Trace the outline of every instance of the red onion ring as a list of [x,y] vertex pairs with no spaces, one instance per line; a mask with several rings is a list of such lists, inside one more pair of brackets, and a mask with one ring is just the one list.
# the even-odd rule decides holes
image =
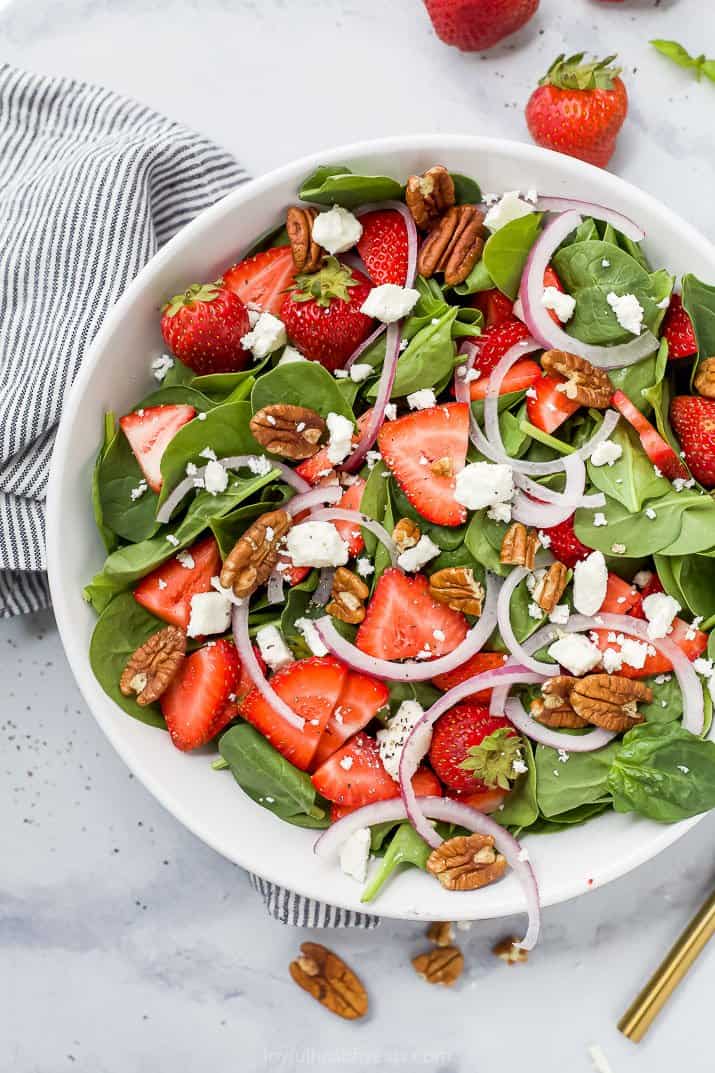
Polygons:
[[[570,506],[572,511],[581,507],[590,508],[597,508],[605,506],[605,497],[603,493],[598,493],[589,495],[575,494],[572,499],[567,486],[562,493],[533,481],[523,473],[514,473],[514,481],[518,487],[528,495],[543,502],[560,506]],[[578,471],[578,484],[582,492],[585,485],[586,473],[585,469]],[[575,453],[567,457],[571,459],[577,458],[583,463],[579,456]]]
[[267,597],[270,605],[283,603],[284,597],[284,578],[282,572],[275,568],[269,577],[267,584]]
[[[515,474],[514,479],[520,488],[515,495],[511,514],[515,520],[537,528],[549,528],[559,524],[571,516],[577,508],[584,506],[596,506],[601,507],[605,505],[605,496],[601,493],[589,496],[583,496],[586,477],[586,471],[584,463],[575,453],[566,457],[564,461],[564,469],[566,473],[566,483],[563,493],[558,493],[545,488],[550,501],[539,502],[542,492],[542,486],[521,475]],[[524,484],[527,484],[529,495],[525,494]],[[537,498],[532,500],[531,495]]]
[[327,503],[335,503],[344,495],[344,490],[339,484],[329,484],[312,488],[308,485],[308,490],[294,497],[286,504],[285,508],[292,517]]
[[496,624],[496,609],[498,593],[501,581],[487,574],[487,592],[482,616],[469,632],[466,637],[452,652],[433,660],[396,662],[367,655],[340,635],[334,626],[330,617],[326,616],[316,620],[315,625],[323,642],[332,653],[353,669],[368,675],[393,682],[426,681],[438,674],[446,673],[460,666],[481,649],[491,635]]
[[311,598],[310,603],[316,606],[325,606],[331,594],[335,571],[335,567],[323,567],[320,571],[318,584]]
[[[207,466],[202,466],[193,476],[184,478],[169,494],[157,513],[156,518],[161,525],[169,521],[174,510],[188,492],[196,487],[195,481],[204,477]],[[268,459],[272,468],[280,472],[282,480],[300,493],[309,491],[311,486],[290,467],[282,462]],[[267,457],[263,455],[245,455],[230,456],[216,460],[226,469],[237,469],[249,466],[251,462],[256,463]]]
[[386,351],[378,386],[377,397],[369,419],[354,450],[342,464],[340,468],[349,472],[355,471],[373,445],[384,420],[385,409],[389,401],[395,378],[400,351],[401,321],[387,325]]
[[393,200],[386,201],[362,205],[355,214],[359,218],[368,213],[380,211],[394,211],[399,213],[402,217],[406,227],[408,247],[408,262],[404,287],[409,288],[413,287],[417,272],[418,238],[416,224],[407,206],[401,202]]
[[296,729],[303,730],[306,721],[291,709],[288,705],[273,689],[261,670],[250,640],[248,623],[249,611],[249,600],[247,599],[239,606],[234,606],[232,610],[232,625],[234,640],[242,665],[256,687],[273,710]]
[[519,295],[522,305],[525,321],[532,335],[544,348],[564,350],[581,356],[600,368],[613,369],[625,367],[643,359],[657,349],[658,341],[648,329],[626,343],[608,347],[582,343],[555,324],[542,302],[544,290],[544,274],[556,250],[569,234],[576,229],[581,222],[581,217],[578,213],[571,211],[562,214],[549,223],[534,244],[529,254],[522,277]]
[[637,242],[645,239],[645,232],[629,218],[620,213],[605,206],[585,201],[557,196],[540,195],[537,200],[537,208],[544,211],[561,213],[571,211],[609,223],[616,229],[632,240]]
[[396,567],[399,550],[396,544],[388,532],[381,524],[358,511],[339,508],[328,508],[323,510],[318,510],[311,513],[310,520],[319,521],[346,521],[369,531],[384,545],[390,556],[392,565]]
[[543,676],[557,676],[560,672],[559,665],[552,663],[545,663],[532,657],[526,649],[518,642],[513,630],[510,618],[510,602],[515,590],[522,581],[530,575],[531,571],[523,567],[517,567],[510,572],[503,584],[498,598],[497,609],[497,620],[502,639],[511,653],[512,660],[526,668]]
[[[467,805],[447,798],[425,797],[420,799],[421,807],[430,818],[463,827],[473,832],[493,837],[496,848],[506,859],[520,883],[524,892],[529,919],[526,936],[514,944],[526,950],[533,949],[538,940],[540,928],[540,902],[537,880],[527,853],[510,833],[490,817]],[[341,846],[356,830],[379,823],[403,820],[408,817],[401,799],[389,799],[364,806],[350,813],[330,826],[314,843],[314,852],[323,859],[330,860],[337,858]]]
[[361,354],[365,352],[383,333],[386,329],[387,325],[382,322],[353,352],[346,363],[344,369],[349,370],[352,365],[356,363]]

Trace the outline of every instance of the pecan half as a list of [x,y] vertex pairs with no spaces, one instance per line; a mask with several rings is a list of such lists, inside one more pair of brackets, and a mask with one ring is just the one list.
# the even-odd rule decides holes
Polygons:
[[320,414],[306,407],[281,403],[266,406],[257,411],[250,420],[249,427],[254,437],[265,449],[274,454],[296,460],[310,458],[318,452],[320,440],[327,431],[326,423]]
[[523,523],[515,522],[509,526],[502,541],[500,552],[500,560],[503,564],[518,565],[533,571],[536,553],[540,546],[537,530],[527,528]]
[[512,937],[508,937],[495,944],[492,948],[492,953],[510,965],[528,962],[528,951],[521,947],[516,939]]
[[696,375],[694,381],[694,386],[697,392],[701,395],[708,398],[715,398],[715,357],[709,357],[702,360],[698,366]]
[[562,563],[557,561],[552,564],[535,585],[532,594],[534,600],[544,612],[549,613],[556,607],[568,584],[568,568]]
[[506,859],[494,849],[494,837],[477,834],[471,834],[467,836],[457,836],[445,841],[431,853],[427,861],[427,870],[436,877],[446,889],[463,891],[479,889],[501,878],[505,873],[507,864]]
[[421,536],[421,531],[419,525],[411,519],[405,518],[401,518],[397,523],[392,533],[392,537],[400,552],[401,553],[417,545]]
[[624,731],[643,721],[643,716],[637,711],[637,703],[642,702],[650,703],[653,699],[652,690],[641,681],[610,674],[593,674],[577,680],[569,693],[569,701],[575,712],[589,723],[617,733]]
[[480,582],[475,579],[472,567],[453,567],[440,570],[432,574],[429,580],[429,591],[433,599],[455,610],[474,616],[481,615],[484,596],[484,589]]
[[409,177],[406,188],[405,197],[406,203],[418,228],[428,230],[434,225],[444,212],[455,204],[456,197],[453,180],[447,168],[442,165],[434,165],[422,175],[414,175]]
[[331,599],[326,606],[326,612],[346,623],[357,625],[364,620],[366,613],[364,602],[369,595],[369,588],[357,574],[345,567],[340,566],[336,569],[333,580]]
[[418,272],[427,279],[439,272],[443,272],[446,286],[453,286],[465,280],[480,257],[484,246],[483,214],[473,205],[461,205],[450,208],[433,227],[421,247],[418,260]]
[[291,247],[295,267],[298,272],[311,273],[316,272],[321,266],[325,252],[320,245],[312,239],[312,227],[317,214],[316,210],[312,208],[292,206],[287,210],[286,223],[286,228]]
[[341,958],[320,944],[305,941],[300,947],[301,955],[290,963],[289,970],[292,978],[299,986],[332,1012],[348,1020],[360,1019],[368,1012],[368,997],[364,986],[359,978],[345,963]]
[[541,688],[542,696],[532,701],[530,708],[532,716],[544,725],[557,729],[580,728],[588,725],[586,721],[575,713],[571,705],[569,698],[571,690],[577,681],[575,677],[564,675],[560,675],[548,679]]
[[261,585],[267,581],[279,558],[279,546],[292,524],[291,516],[282,508],[262,514],[241,536],[224,562],[220,576],[220,582],[223,587],[232,589],[237,598],[247,598]]
[[164,693],[184,662],[186,649],[186,635],[183,629],[175,626],[169,626],[156,632],[131,655],[120,678],[120,691],[125,696],[136,694],[137,703],[143,707],[153,703]]
[[429,940],[439,947],[446,947],[454,944],[454,930],[451,922],[447,921],[441,921],[439,922],[433,922],[429,927],[426,934]]
[[464,970],[464,958],[458,947],[450,945],[442,947],[438,947],[412,958],[412,964],[416,972],[429,983],[451,986],[458,980]]
[[588,360],[569,352],[552,349],[543,353],[541,359],[542,366],[547,372],[560,374],[566,378],[566,383],[561,386],[567,398],[584,406],[600,409],[608,409],[614,388],[606,372],[592,365]]

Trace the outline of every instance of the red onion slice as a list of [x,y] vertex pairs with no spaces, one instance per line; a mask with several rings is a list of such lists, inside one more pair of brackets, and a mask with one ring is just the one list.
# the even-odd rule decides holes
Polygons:
[[[597,508],[605,506],[605,496],[601,492],[589,495],[582,494],[585,486],[586,473],[583,461],[577,454],[569,455],[566,461],[570,459],[579,459],[581,466],[571,465],[574,479],[574,489],[569,489],[568,480],[563,492],[559,492],[532,480],[523,473],[514,473],[514,481],[517,486],[528,495],[545,503],[571,508],[571,512],[581,507],[590,508]],[[568,466],[564,467],[568,474]]]
[[393,200],[387,200],[382,202],[363,204],[355,214],[359,218],[364,215],[372,212],[393,211],[398,212],[402,217],[406,227],[408,247],[408,262],[404,287],[409,288],[413,287],[417,272],[418,238],[416,224],[407,206],[401,202]]
[[312,605],[324,607],[331,595],[335,571],[335,567],[323,567],[320,571],[318,584],[310,600]]
[[511,698],[506,701],[505,710],[506,717],[524,734],[537,743],[567,752],[582,753],[591,752],[604,747],[617,735],[613,732],[597,727],[584,735],[575,735],[560,733],[535,721],[525,710],[520,699]]
[[510,602],[515,590],[522,581],[532,573],[524,567],[515,567],[505,580],[500,591],[497,606],[497,621],[502,639],[511,653],[512,660],[534,672],[538,673],[544,676],[557,676],[560,672],[559,665],[552,663],[545,663],[532,657],[526,649],[518,642],[513,630],[510,618]]
[[358,511],[339,508],[329,508],[322,510],[316,510],[311,513],[311,521],[345,521],[353,524],[360,528],[364,528],[371,532],[385,547],[389,554],[393,567],[397,564],[399,549],[390,535],[381,524]]
[[[524,892],[529,919],[526,935],[516,945],[527,950],[533,949],[538,940],[540,928],[540,902],[537,880],[527,852],[509,832],[490,817],[467,805],[447,798],[427,797],[420,799],[423,810],[431,819],[463,827],[473,832],[493,837],[496,848],[504,856],[516,875]],[[337,859],[341,847],[356,830],[380,823],[404,820],[408,815],[401,799],[391,799],[363,806],[334,823],[314,843],[314,853],[326,860]]]
[[[549,528],[557,525],[569,518],[577,508],[584,506],[594,506],[601,507],[605,505],[605,496],[601,493],[588,496],[583,495],[586,476],[585,465],[577,454],[567,456],[563,465],[567,477],[564,491],[560,493],[547,489],[542,489],[541,485],[522,475],[514,474],[515,483],[520,486],[514,498],[512,513],[514,520],[539,528]],[[544,491],[550,502],[539,502]],[[524,494],[526,483],[529,494]],[[531,495],[537,498],[532,500]]]
[[602,369],[613,369],[625,367],[643,359],[657,349],[658,341],[648,329],[624,344],[612,346],[600,346],[583,343],[556,325],[542,302],[544,290],[544,273],[558,247],[581,222],[581,217],[577,212],[569,211],[560,215],[547,225],[531,249],[522,277],[519,295],[522,305],[525,321],[533,337],[545,348],[554,348],[577,354]]
[[[245,454],[218,459],[219,464],[226,469],[237,469],[259,464],[267,460],[272,468],[280,472],[282,480],[298,492],[305,492],[311,489],[310,484],[297,474],[291,467],[279,461],[267,459],[265,455],[251,455]],[[188,492],[197,487],[195,481],[203,479],[207,466],[202,466],[194,475],[184,478],[169,494],[157,513],[156,518],[161,525],[169,521],[173,512]]]
[[539,195],[537,202],[537,208],[544,211],[562,213],[570,211],[594,218],[610,224],[616,229],[632,240],[638,242],[645,238],[645,232],[629,218],[620,213],[605,206],[585,201],[557,196]]
[[342,637],[335,628],[329,616],[317,619],[315,625],[326,647],[337,657],[353,669],[368,675],[393,682],[426,681],[438,674],[446,673],[460,666],[481,649],[491,635],[496,624],[496,609],[498,593],[501,582],[491,575],[487,575],[487,592],[482,616],[469,632],[464,640],[452,652],[433,660],[399,662],[382,659],[368,655]]
[[267,597],[270,605],[283,603],[284,597],[284,578],[282,572],[275,568],[269,577],[267,584]]
[[372,448],[384,420],[385,410],[390,398],[395,378],[400,351],[401,329],[401,321],[389,325],[387,329],[386,352],[378,386],[377,397],[369,419],[354,450],[339,467],[351,473],[358,469],[368,451]]
[[323,485],[313,488],[309,486],[307,491],[295,496],[284,507],[292,517],[325,504],[337,502],[344,494],[344,490],[338,483],[337,484]]
[[291,709],[288,705],[273,689],[261,670],[250,640],[248,623],[249,611],[249,600],[247,599],[239,606],[234,606],[232,610],[232,624],[234,640],[242,665],[261,694],[272,709],[296,729],[301,730],[305,727],[305,720]]
[[352,365],[357,362],[360,356],[385,332],[387,325],[382,322],[353,352],[344,367],[348,371]]

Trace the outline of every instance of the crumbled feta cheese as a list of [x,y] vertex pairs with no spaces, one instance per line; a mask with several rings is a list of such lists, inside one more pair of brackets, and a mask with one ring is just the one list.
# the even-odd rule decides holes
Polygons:
[[498,503],[487,509],[487,516],[494,521],[502,523],[508,523],[511,521],[512,513],[511,503]]
[[605,465],[611,466],[622,457],[623,450],[622,446],[609,439],[607,439],[596,446],[589,459],[592,465],[599,467]]
[[256,360],[261,360],[274,351],[286,345],[287,341],[285,326],[279,318],[268,312],[262,312],[255,324],[249,332],[240,340],[244,349],[250,350]]
[[326,656],[328,651],[321,638],[313,620],[305,617],[297,618],[295,622],[296,627],[300,632],[307,646],[314,656]]
[[643,323],[644,311],[635,295],[627,294],[619,296],[613,292],[609,292],[606,299],[616,317],[617,322],[624,330],[634,335],[640,335]]
[[168,583],[163,578],[159,578],[158,581],[158,587],[160,590],[164,590],[168,587]]
[[538,191],[534,188],[529,188],[524,195],[524,200],[528,202],[533,205],[536,205],[538,200]]
[[601,266],[605,268],[611,267],[610,266],[611,262],[607,258],[603,258],[601,262]]
[[154,377],[157,382],[162,383],[170,369],[174,366],[174,359],[170,356],[166,354],[162,354],[152,359],[151,365],[151,369]]
[[521,756],[517,756],[512,763],[512,775],[517,776],[528,772],[528,766]]
[[677,600],[665,593],[657,592],[644,597],[642,607],[648,621],[647,633],[649,638],[653,640],[659,638],[665,637],[668,632],[675,617],[682,609]]
[[601,652],[592,642],[582,635],[578,634],[572,634],[560,638],[551,644],[548,650],[549,655],[573,675],[580,676],[595,668],[601,661]]
[[583,560],[576,563],[574,568],[573,597],[574,606],[582,615],[595,615],[605,601],[608,573],[604,555],[599,551],[593,551]]
[[197,416],[197,420],[201,421],[205,421],[207,417],[207,416],[206,412],[200,412]]
[[545,549],[549,548],[551,544],[551,536],[547,533],[542,530],[538,530],[538,537],[541,547]]
[[228,629],[230,621],[230,603],[226,598],[217,592],[212,591],[194,594],[191,598],[190,610],[190,619],[187,631],[187,637],[193,637],[224,633]]
[[645,512],[645,516],[650,520],[655,520],[657,516],[656,511],[652,508],[646,508]]
[[392,403],[387,403],[385,407],[384,413],[386,420],[394,421],[397,417],[397,408],[396,404]]
[[644,589],[652,580],[654,575],[652,571],[646,570],[640,570],[635,575],[633,579],[635,585],[639,588]]
[[418,290],[411,288],[405,288],[395,284],[388,283],[373,288],[368,294],[361,308],[361,312],[367,316],[375,318],[383,323],[389,324],[397,321],[408,315],[414,307],[420,296]]
[[368,363],[355,363],[350,366],[349,373],[350,379],[356,383],[361,383],[370,376],[373,371],[373,367]]
[[236,596],[232,588],[228,588],[221,585],[220,578],[218,575],[211,578],[211,585],[214,590],[219,593],[232,604],[236,606],[242,606],[244,600]]
[[340,847],[339,854],[340,866],[343,873],[363,884],[366,880],[371,841],[371,834],[369,828],[363,827],[353,832]]
[[339,205],[335,205],[329,210],[318,214],[312,225],[312,239],[330,254],[334,255],[345,252],[355,246],[362,236],[363,230],[362,224],[353,213]]
[[[422,706],[417,701],[407,700],[402,702],[386,728],[378,731],[376,736],[378,742],[380,755],[386,770],[395,782],[399,781],[399,767],[402,750],[413,729],[424,713]],[[425,727],[422,744],[426,753],[431,741],[432,731],[431,727]]]
[[200,457],[210,460],[217,461],[217,456],[214,450],[207,446],[200,451]]
[[136,487],[132,489],[130,493],[131,501],[135,502],[143,496],[147,492],[148,488],[146,480],[142,479]]
[[642,669],[649,653],[649,646],[644,642],[640,642],[634,639],[627,637],[618,636],[621,649],[621,654],[623,661],[635,669]]
[[626,545],[621,543],[613,543],[611,546],[611,552],[614,554],[624,554],[626,550]]
[[176,536],[172,534],[168,534],[165,538],[168,543],[176,548],[180,542]]
[[365,578],[373,574],[374,572],[374,567],[368,558],[363,556],[357,560],[356,565],[359,576]]
[[550,622],[559,625],[566,625],[568,622],[570,614],[570,610],[568,604],[560,604],[555,606],[549,615]]
[[318,521],[306,521],[291,527],[286,538],[286,551],[295,566],[307,566],[319,568],[345,565],[349,559],[348,548],[335,527],[330,522]]
[[576,300],[571,296],[552,286],[547,286],[544,290],[541,300],[542,305],[548,310],[554,311],[561,323],[567,323],[573,316],[576,305]]
[[342,415],[332,412],[327,415],[326,422],[329,434],[327,452],[329,461],[334,464],[342,462],[350,453],[352,449],[353,423],[347,418]]
[[194,569],[195,565],[196,565],[195,560],[188,550],[181,550],[176,556],[176,561],[184,568],[189,570]]
[[374,468],[376,464],[380,462],[382,458],[380,451],[376,450],[371,450],[366,453],[365,458],[370,471]]
[[602,652],[602,661],[604,670],[610,674],[618,673],[622,669],[623,658],[621,652],[615,649],[607,648]]
[[676,492],[681,492],[685,489],[689,489],[695,486],[695,481],[693,478],[687,479],[679,477],[673,479],[672,483]]
[[204,484],[205,488],[210,494],[215,495],[219,494],[225,491],[228,485],[228,474],[225,468],[216,460],[210,460],[206,467],[204,477]]
[[456,501],[471,510],[476,510],[502,503],[507,503],[512,500],[514,493],[513,472],[510,466],[503,464],[494,464],[487,462],[475,462],[467,465],[457,474],[454,496]]
[[399,567],[408,572],[417,572],[428,562],[440,554],[441,550],[431,539],[427,534],[423,534],[416,545],[408,548],[399,555],[397,562]]
[[270,461],[264,454],[260,456],[249,456],[247,462],[248,468],[254,475],[261,476],[267,475],[273,467]]
[[489,209],[484,220],[484,224],[490,231],[495,232],[505,225],[534,211],[534,206],[521,199],[518,191],[510,191],[503,194],[499,201]]
[[352,768],[354,761],[352,756],[344,756],[339,762],[342,769],[348,771]]
[[424,388],[407,395],[406,401],[411,410],[424,410],[436,406],[437,402],[436,396],[433,390],[429,388]]
[[277,364],[282,365],[308,361],[303,354],[291,345],[287,345],[284,350]]
[[601,527],[609,525],[607,519],[603,512],[595,512],[593,518],[593,527]]
[[256,640],[262,658],[270,669],[275,671],[293,661],[293,656],[280,631],[275,625],[267,625],[258,630],[256,634]]
[[531,618],[535,620],[539,621],[544,617],[544,613],[541,607],[535,602],[531,602],[528,606],[528,613]]

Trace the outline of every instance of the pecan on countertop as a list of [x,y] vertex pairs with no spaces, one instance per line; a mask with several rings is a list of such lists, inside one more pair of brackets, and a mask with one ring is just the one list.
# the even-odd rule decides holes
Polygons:
[[301,953],[289,966],[290,975],[298,985],[334,1014],[349,1020],[355,1020],[364,1016],[368,1009],[368,995],[361,981],[339,956],[320,944],[305,941],[300,948]]
[[464,957],[457,946],[448,945],[440,947],[436,947],[430,951],[418,955],[412,959],[413,967],[418,974],[429,983],[451,986],[457,981],[463,972],[464,964]]

